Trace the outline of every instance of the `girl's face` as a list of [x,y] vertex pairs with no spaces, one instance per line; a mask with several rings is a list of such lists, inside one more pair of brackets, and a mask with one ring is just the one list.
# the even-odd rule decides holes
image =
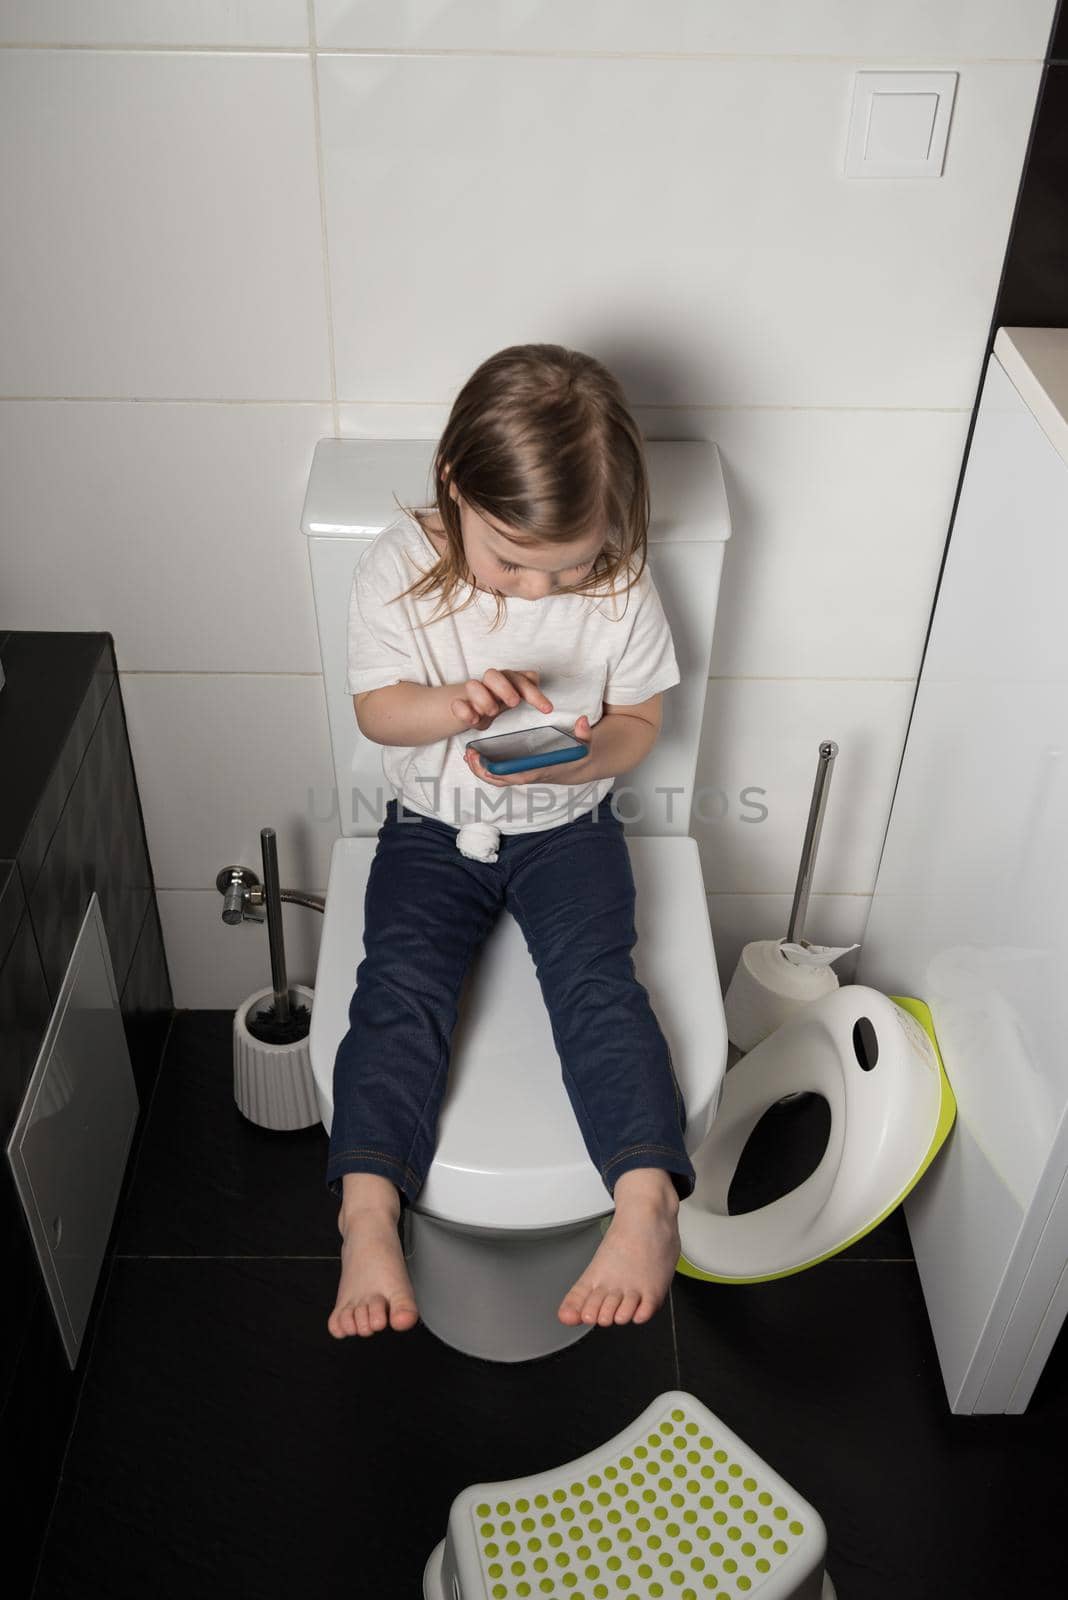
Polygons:
[[592,541],[588,538],[568,543],[518,543],[494,521],[489,520],[466,501],[454,484],[449,485],[450,496],[459,503],[465,555],[477,587],[526,600],[539,600],[585,579],[602,548],[603,540]]

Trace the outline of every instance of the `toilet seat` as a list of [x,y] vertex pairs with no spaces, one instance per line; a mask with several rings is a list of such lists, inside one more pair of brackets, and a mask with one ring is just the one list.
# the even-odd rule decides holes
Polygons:
[[[726,1077],[716,1122],[694,1161],[697,1180],[693,1194],[680,1205],[681,1273],[716,1282],[756,1282],[797,1273],[840,1251],[872,1229],[897,1206],[922,1175],[949,1134],[955,1115],[955,1100],[938,1051],[928,1009],[921,1001],[891,998],[865,985],[847,985],[813,1002],[737,1062]],[[786,1095],[801,1090],[824,1095],[832,1114],[828,1144],[818,1167],[799,1187],[769,1204],[738,1216],[727,1215],[728,1191],[747,1141],[765,1111]]]
[[[586,1149],[563,1082],[547,1010],[522,932],[504,909],[473,962],[461,997],[435,1157],[414,1209],[459,1227],[516,1230],[565,1227],[609,1213],[613,1201]],[[697,846],[688,836],[626,836],[637,890],[635,967],[669,1043],[674,1070],[688,1110],[684,1144],[691,1157],[704,1140],[716,1111],[727,1057],[726,1025]],[[333,846],[315,989],[309,1049],[323,1124],[329,1130],[333,1114],[333,1068],[339,1043],[348,1028],[348,1010],[363,949],[364,894],[377,838],[341,836]]]

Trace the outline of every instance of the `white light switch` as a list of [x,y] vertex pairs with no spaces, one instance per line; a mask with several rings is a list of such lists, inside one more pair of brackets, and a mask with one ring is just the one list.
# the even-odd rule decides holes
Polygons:
[[950,72],[861,72],[856,74],[844,175],[856,177],[938,177],[942,173],[948,133],[958,74]]

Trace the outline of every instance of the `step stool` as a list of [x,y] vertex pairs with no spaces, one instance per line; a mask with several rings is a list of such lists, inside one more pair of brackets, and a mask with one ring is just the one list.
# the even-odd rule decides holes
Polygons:
[[600,1448],[558,1468],[530,1477],[474,1485],[462,1491],[452,1503],[446,1538],[433,1550],[423,1573],[423,1600],[544,1600],[636,1600],[664,1596],[671,1600],[757,1600],[836,1600],[833,1585],[824,1570],[827,1531],[818,1513],[695,1397],[681,1390],[661,1393],[631,1425]]

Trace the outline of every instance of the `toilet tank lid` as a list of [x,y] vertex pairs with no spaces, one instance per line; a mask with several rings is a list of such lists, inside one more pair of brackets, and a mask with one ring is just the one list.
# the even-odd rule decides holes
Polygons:
[[[315,448],[300,525],[305,536],[371,539],[400,515],[396,499],[420,509],[431,504],[431,477],[435,442],[421,439],[320,439]],[[645,441],[652,509],[649,543],[724,542],[731,536],[730,517],[718,447],[709,441]]]

